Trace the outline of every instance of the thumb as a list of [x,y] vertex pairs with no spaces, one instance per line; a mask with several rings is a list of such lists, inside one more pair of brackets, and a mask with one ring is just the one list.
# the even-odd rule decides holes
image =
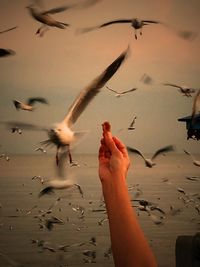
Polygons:
[[110,151],[112,153],[116,153],[118,150],[116,145],[113,139],[112,132],[111,134],[110,128],[110,124],[108,122],[104,122],[102,125],[103,133],[104,140],[106,145]]

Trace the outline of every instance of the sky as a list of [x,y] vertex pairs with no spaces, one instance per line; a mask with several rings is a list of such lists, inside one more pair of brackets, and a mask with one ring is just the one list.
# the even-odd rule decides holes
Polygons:
[[[130,55],[114,76],[108,81],[107,85],[115,90],[120,91],[128,90],[135,87],[136,91],[118,98],[104,86],[101,91],[92,101],[74,125],[74,130],[85,130],[89,131],[87,135],[73,150],[77,153],[97,153],[101,136],[101,124],[105,121],[110,121],[113,133],[119,137],[125,144],[140,150],[145,153],[152,153],[159,148],[171,144],[175,145],[178,153],[182,153],[185,148],[192,153],[200,153],[200,142],[187,139],[185,124],[177,119],[191,114],[193,97],[188,98],[180,94],[177,89],[162,84],[165,83],[172,83],[180,85],[187,85],[192,88],[199,88],[200,60],[200,38],[199,34],[194,40],[187,40],[180,38],[177,34],[177,30],[187,30],[199,33],[200,23],[199,11],[200,7],[200,0],[187,0],[101,0],[92,6],[80,9],[76,8],[52,15],[54,19],[71,24],[65,29],[50,28],[42,38],[34,34],[41,24],[32,18],[26,7],[32,1],[22,0],[17,1],[9,0],[0,0],[0,31],[17,25],[17,29],[0,35],[0,47],[14,50],[16,54],[10,57],[0,58],[0,121],[21,121],[49,127],[63,119],[70,105],[82,89],[86,86],[129,46],[131,51]],[[0,123],[0,143],[2,151],[12,154],[33,154],[40,141],[47,139],[46,133],[25,131],[20,135],[11,133],[4,125]],[[128,24],[115,24],[83,34],[76,34],[80,28],[95,26],[116,19],[130,19],[137,18],[144,20],[155,20],[163,23],[143,27],[143,34],[136,40],[134,36],[134,29]],[[48,100],[49,105],[36,104],[36,108],[33,112],[17,111],[12,102],[13,98],[25,102],[30,97],[44,97]],[[76,3],[79,1],[44,0],[38,1],[44,10],[72,3]],[[153,81],[152,85],[145,84],[140,80],[144,73],[152,77]],[[126,130],[135,115],[137,117],[134,131]],[[56,149],[48,149],[48,153],[54,153]]]

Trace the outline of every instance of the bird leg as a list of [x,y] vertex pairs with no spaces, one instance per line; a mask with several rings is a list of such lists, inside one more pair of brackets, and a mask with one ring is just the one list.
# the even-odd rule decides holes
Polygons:
[[68,149],[67,153],[68,151],[69,161],[71,166],[78,166],[78,163],[74,162],[72,159],[71,150],[70,152],[70,147],[68,144],[67,149]]
[[135,38],[137,41],[137,30],[135,30]]
[[[44,34],[44,32],[48,30],[48,28],[45,24],[41,24],[43,25],[39,28],[38,29],[36,32],[37,35],[38,33],[41,38]],[[43,31],[42,32],[42,30],[43,30]]]
[[57,146],[56,157],[56,163],[58,167],[59,161],[59,150],[60,146]]

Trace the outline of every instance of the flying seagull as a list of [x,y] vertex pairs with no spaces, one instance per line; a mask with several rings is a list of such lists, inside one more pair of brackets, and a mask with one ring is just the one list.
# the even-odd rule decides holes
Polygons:
[[73,163],[72,158],[70,151],[70,144],[76,141],[86,133],[82,131],[77,132],[72,130],[73,126],[82,113],[88,105],[100,91],[100,90],[106,83],[116,72],[127,57],[129,51],[129,47],[123,52],[122,52],[120,56],[116,59],[95,79],[87,86],[81,90],[79,94],[69,108],[67,113],[63,120],[59,123],[55,124],[52,128],[49,127],[47,128],[36,126],[29,124],[28,123],[27,127],[25,122],[24,124],[15,122],[15,126],[27,128],[27,130],[42,130],[47,132],[49,139],[41,142],[41,144],[46,146],[51,145],[55,145],[57,148],[56,157],[56,161],[58,165],[59,159],[59,153],[61,149],[61,152],[68,150],[69,159],[71,164]]
[[37,8],[34,4],[27,6],[27,8],[34,19],[42,23],[42,25],[36,32],[36,34],[39,34],[40,36],[44,36],[43,35],[46,30],[48,30],[48,26],[57,28],[64,29],[69,26],[70,26],[70,24],[58,21],[53,19],[50,15],[62,12],[68,10],[72,8],[81,8],[88,7],[94,4],[100,0],[87,0],[82,3],[76,3],[68,5],[58,7],[47,10],[41,10],[41,8]]
[[34,98],[29,98],[26,103],[21,102],[17,100],[13,100],[13,102],[17,110],[22,109],[20,110],[33,111],[35,109],[34,104],[37,102],[44,104],[48,104],[47,100],[45,98],[39,97],[32,97]]
[[189,152],[185,150],[183,150],[185,153],[191,157],[194,165],[200,167],[200,161],[196,160],[194,156]]
[[171,86],[179,89],[180,93],[181,93],[185,96],[188,97],[192,97],[192,93],[195,93],[196,89],[191,88],[187,86],[182,86],[170,83],[164,83],[163,85],[167,86]]
[[128,146],[127,145],[127,150],[132,153],[135,153],[139,155],[143,158],[144,161],[146,166],[150,168],[151,168],[155,165],[157,164],[154,162],[153,161],[156,157],[162,153],[166,153],[167,152],[173,151],[175,150],[174,146],[170,145],[165,147],[164,147],[156,151],[152,157],[150,158],[152,159],[145,158],[142,153],[138,150],[130,147]]
[[121,92],[119,92],[110,88],[111,87],[106,86],[107,89],[113,92],[114,92],[116,97],[120,97],[126,94],[134,91],[138,89],[137,88],[133,88],[129,90]]
[[141,20],[137,18],[132,18],[134,19],[119,19],[110,21],[97,26],[91,27],[80,29],[76,32],[80,33],[84,33],[97,29],[105,27],[113,24],[126,23],[131,24],[135,31],[135,39],[137,39],[137,31],[138,29],[141,36],[142,34],[142,29],[145,25],[156,24],[162,23],[161,22],[153,20]]
[[132,121],[128,128],[128,130],[134,130],[136,128],[134,126],[136,118],[138,117],[136,116],[135,116]]

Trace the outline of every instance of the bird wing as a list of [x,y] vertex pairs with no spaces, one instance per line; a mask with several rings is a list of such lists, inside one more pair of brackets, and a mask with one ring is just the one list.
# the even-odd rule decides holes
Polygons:
[[100,91],[100,90],[105,84],[115,73],[121,65],[127,56],[129,49],[128,47],[120,56],[116,59],[95,79],[85,88],[81,91],[75,100],[70,107],[67,114],[64,119],[64,122],[69,126],[70,126],[75,123],[78,118],[87,106],[91,101]]
[[152,23],[156,24],[161,23],[161,22],[153,20],[142,20],[143,23]]
[[42,15],[48,14],[52,14],[59,13],[72,8],[79,8],[77,9],[85,8],[89,7],[95,4],[101,0],[87,0],[82,2],[81,2],[59,7],[50,9],[43,12],[42,11]]
[[195,96],[193,103],[192,113],[191,120],[191,121],[193,125],[195,121],[195,117],[200,109],[200,88]]
[[17,26],[11,28],[1,31],[0,30],[0,34],[13,30],[17,28]]
[[77,4],[73,4],[71,5],[63,6],[55,8],[54,8],[41,12],[41,15],[53,14],[62,12],[75,6]]
[[168,152],[176,150],[174,149],[176,148],[172,145],[171,145],[164,147],[156,151],[152,157],[152,160],[156,158],[159,154]]
[[123,94],[135,91],[136,90],[138,89],[136,88],[132,88],[132,89],[125,91],[121,92],[121,94]]
[[185,154],[189,155],[192,159],[193,160],[195,160],[194,156],[189,152],[184,149],[182,150],[186,153]]
[[88,27],[80,29],[77,30],[76,33],[81,34],[89,32],[93,30],[108,26],[112,24],[121,23],[130,23],[133,21],[129,19],[121,19],[119,20],[115,20],[104,23],[103,24],[91,27]]
[[117,19],[119,20],[115,20],[104,23],[98,26],[98,28],[100,28],[108,26],[112,24],[125,23],[131,23],[132,21],[132,19]]
[[15,106],[15,107],[17,110],[21,108],[20,107],[22,103],[16,100],[13,100],[13,102]]
[[106,87],[107,89],[117,94],[119,94],[119,92],[117,92],[117,91],[112,89],[107,86]]
[[33,98],[29,98],[27,102],[28,105],[32,105],[36,102],[39,102],[44,104],[48,104],[48,101],[44,98],[40,97],[37,97]]
[[130,152],[135,153],[139,155],[145,160],[145,158],[142,153],[138,150],[130,147],[128,146],[127,145],[127,150]]
[[175,87],[177,88],[182,89],[182,87],[175,84],[167,83],[165,83],[162,85]]
[[137,116],[135,116],[131,123],[129,127],[133,127],[134,123],[135,125],[135,121],[137,117]]

